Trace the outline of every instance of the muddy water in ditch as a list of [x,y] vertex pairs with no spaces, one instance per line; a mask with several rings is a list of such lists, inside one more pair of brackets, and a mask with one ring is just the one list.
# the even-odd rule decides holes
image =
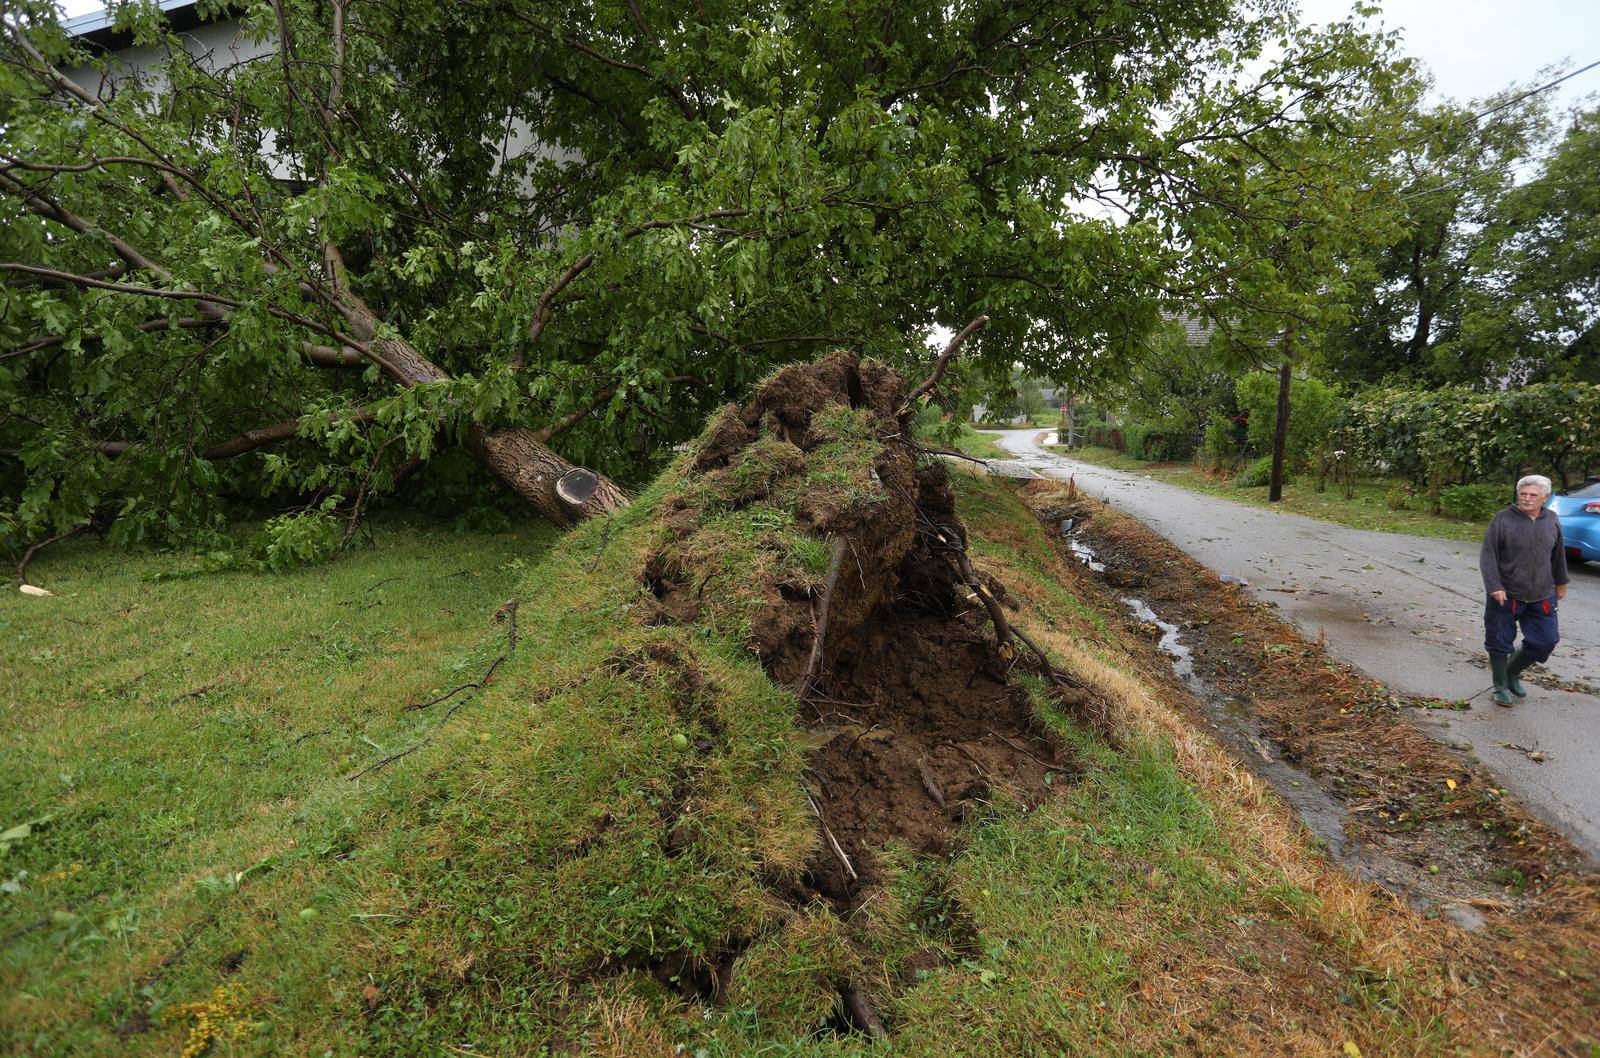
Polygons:
[[[1220,692],[1197,673],[1191,648],[1184,644],[1179,626],[1164,620],[1145,600],[1132,596],[1119,596],[1137,620],[1160,629],[1158,648],[1167,658],[1174,674],[1180,677],[1199,702],[1216,738],[1259,778],[1267,782],[1296,813],[1310,831],[1325,844],[1336,862],[1359,877],[1383,885],[1407,873],[1389,858],[1353,841],[1346,826],[1350,814],[1306,772],[1286,762],[1274,749],[1244,702]],[[1092,572],[1103,573],[1107,568],[1090,545],[1075,533],[1071,518],[1059,523],[1061,534],[1074,556]]]

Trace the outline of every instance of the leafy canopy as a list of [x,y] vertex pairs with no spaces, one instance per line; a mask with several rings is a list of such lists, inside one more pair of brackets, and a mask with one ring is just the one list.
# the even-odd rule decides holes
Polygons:
[[[1389,84],[1387,44],[1344,24],[1312,36],[1296,30],[1286,3],[1192,0],[934,4],[666,2],[381,4],[364,0],[249,2],[227,47],[204,54],[146,3],[115,4],[118,29],[154,60],[142,76],[62,33],[47,1],[8,4],[0,79],[0,341],[0,537],[12,550],[86,522],[126,540],[180,541],[223,529],[243,502],[355,515],[374,496],[400,488],[481,490],[482,479],[438,477],[441,455],[509,431],[611,473],[638,478],[714,406],[778,364],[840,343],[901,364],[925,359],[922,336],[986,312],[993,321],[968,348],[969,370],[1000,379],[1018,364],[1043,377],[1089,379],[1118,371],[1154,323],[1158,299],[1240,294],[1309,311],[1312,273],[1333,251],[1303,236],[1363,194],[1332,148]],[[1258,226],[1278,272],[1240,263],[1229,247]],[[235,11],[207,0],[203,18]],[[521,471],[487,460],[510,483]]]

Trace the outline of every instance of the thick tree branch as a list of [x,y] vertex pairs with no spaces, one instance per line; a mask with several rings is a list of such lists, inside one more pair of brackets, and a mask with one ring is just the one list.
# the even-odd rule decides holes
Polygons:
[[942,378],[949,362],[960,347],[970,336],[989,321],[988,315],[979,315],[954,336],[937,359],[930,376],[913,389],[908,395],[898,411],[902,414],[915,406],[916,402],[936,387]]
[[[227,314],[221,312],[221,307],[237,309],[246,307],[247,303],[205,291],[173,290],[99,281],[86,276],[14,262],[0,262],[0,270],[41,276],[92,289],[102,289],[117,293],[196,302],[210,316],[215,309],[215,322],[225,322]],[[386,366],[385,361],[369,349],[364,342],[326,326],[318,321],[269,304],[263,310],[276,318],[313,330],[358,351],[382,366]]]
[[327,346],[317,345],[308,342],[302,344],[301,349],[307,361],[316,366],[325,367],[357,368],[366,366],[370,361],[358,351],[351,348],[339,349]]
[[[297,436],[302,419],[296,418],[250,430],[227,440],[208,446],[200,452],[201,459],[218,460],[232,458]],[[349,413],[328,413],[327,421],[330,426],[343,421],[369,423],[375,420],[375,413],[364,406]],[[96,449],[105,455],[121,455],[143,446],[132,442],[109,441],[96,443]]]
[[37,215],[57,222],[77,233],[104,239],[116,255],[136,269],[147,271],[160,278],[170,282],[172,277],[169,271],[120,237],[93,224],[7,174],[0,174],[0,191],[21,198],[25,207]]
[[[149,333],[173,329],[197,329],[221,325],[223,321],[209,318],[187,318],[169,319],[163,318],[144,322],[133,328],[138,332]],[[68,340],[66,335],[58,335],[39,339],[6,353],[0,353],[0,360],[23,356],[48,348],[60,346]]]

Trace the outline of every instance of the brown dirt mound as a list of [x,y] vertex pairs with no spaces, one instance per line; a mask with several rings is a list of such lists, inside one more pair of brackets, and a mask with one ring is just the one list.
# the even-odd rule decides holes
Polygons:
[[1007,665],[997,657],[993,638],[973,621],[888,610],[839,649],[816,705],[819,720],[812,737],[823,744],[811,755],[810,767],[820,811],[859,878],[851,879],[838,856],[826,855],[814,864],[808,884],[837,902],[850,902],[877,878],[874,850],[892,840],[923,854],[944,855],[971,805],[999,786],[1031,803],[1043,795],[1047,773],[1066,771],[1059,746],[1035,724],[1026,692],[1007,682]]
[[[821,895],[840,907],[854,906],[879,876],[876,851],[893,841],[919,854],[946,854],[971,803],[1002,788],[1025,803],[1039,800],[1065,764],[1062,748],[1034,719],[1026,691],[1011,680],[1018,657],[999,641],[981,597],[961,577],[966,541],[945,468],[911,442],[903,379],[891,369],[839,351],[814,364],[790,366],[767,381],[744,408],[725,407],[708,429],[677,490],[662,500],[663,538],[640,577],[659,602],[653,620],[735,622],[773,679],[797,688],[812,724],[808,785],[825,839],[806,876],[785,886],[798,902]],[[832,555],[826,577],[816,557]],[[985,593],[1003,599],[1003,591],[990,582]]]

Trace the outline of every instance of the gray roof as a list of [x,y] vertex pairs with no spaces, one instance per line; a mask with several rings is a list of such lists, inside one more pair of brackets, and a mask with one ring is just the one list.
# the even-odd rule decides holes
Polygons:
[[1162,318],[1168,322],[1179,323],[1183,326],[1187,344],[1193,346],[1203,346],[1209,343],[1215,330],[1215,325],[1207,320],[1180,312],[1173,312],[1162,310]]
[[[115,22],[109,10],[102,9],[63,20],[60,24],[69,35],[75,37],[84,37],[110,29]],[[196,7],[196,0],[158,0],[156,7],[164,13],[172,14]]]

